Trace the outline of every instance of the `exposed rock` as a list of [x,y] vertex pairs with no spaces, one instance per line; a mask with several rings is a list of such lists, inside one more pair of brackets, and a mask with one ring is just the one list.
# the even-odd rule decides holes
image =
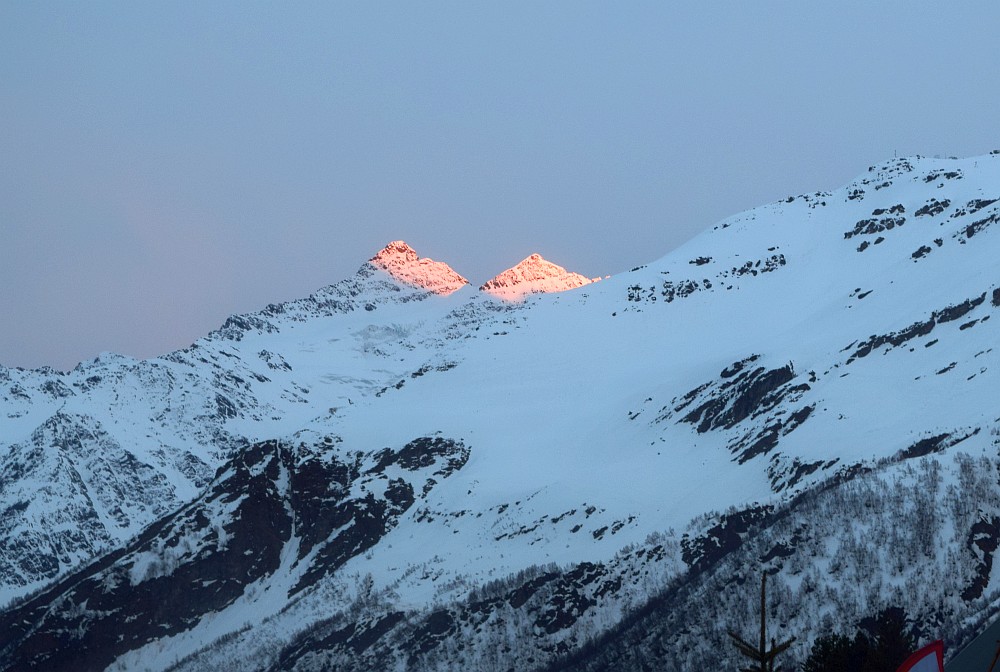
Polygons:
[[949,207],[952,202],[948,199],[939,200],[935,198],[930,198],[925,205],[915,211],[914,216],[918,217],[927,216],[931,216],[932,217],[940,214]]
[[702,570],[714,564],[741,545],[744,538],[754,525],[758,525],[767,520],[773,513],[773,507],[764,506],[750,508],[721,516],[719,522],[697,537],[684,537],[681,543],[683,551],[682,558],[693,569]]
[[871,336],[859,344],[852,355],[847,359],[848,364],[860,358],[865,357],[883,346],[897,347],[915,338],[925,336],[931,333],[938,324],[956,320],[964,316],[983,303],[988,295],[984,292],[981,296],[973,299],[967,299],[961,303],[932,312],[931,316],[926,320],[915,322],[901,331]]
[[967,548],[977,561],[976,574],[972,582],[962,593],[962,599],[966,601],[974,600],[982,596],[990,581],[991,572],[995,553],[1000,543],[1000,517],[994,516],[990,518],[983,517],[973,525],[969,533],[967,544]]
[[853,229],[844,233],[844,238],[849,239],[855,236],[862,235],[872,235],[891,230],[896,227],[903,226],[906,220],[904,216],[887,216],[879,218],[871,218],[858,221]]

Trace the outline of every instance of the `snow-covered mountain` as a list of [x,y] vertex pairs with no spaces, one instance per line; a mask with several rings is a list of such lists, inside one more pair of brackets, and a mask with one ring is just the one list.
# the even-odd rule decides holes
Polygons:
[[519,300],[530,294],[559,292],[577,288],[589,284],[592,280],[545,260],[538,254],[532,254],[513,267],[504,271],[482,285],[480,290],[504,300]]
[[448,295],[468,284],[467,280],[452,269],[445,263],[422,258],[408,245],[403,241],[393,241],[371,259],[368,265],[386,272],[389,276],[403,284],[420,288],[435,294]]
[[735,665],[726,631],[753,627],[759,572],[767,570],[775,626],[797,639],[786,660],[802,660],[815,636],[849,630],[887,606],[904,606],[920,638],[944,637],[953,651],[1000,610],[1000,585],[992,561],[1000,539],[1000,410],[997,405],[1000,309],[1000,154],[962,160],[909,158],[874,166],[845,188],[793,197],[734,216],[655,262],[592,284],[534,255],[477,291],[446,264],[425,260],[403,242],[392,242],[350,277],[302,299],[236,317],[186,349],[144,362],[107,354],[68,371],[0,369],[0,633],[0,669],[302,670],[469,669],[688,669]]

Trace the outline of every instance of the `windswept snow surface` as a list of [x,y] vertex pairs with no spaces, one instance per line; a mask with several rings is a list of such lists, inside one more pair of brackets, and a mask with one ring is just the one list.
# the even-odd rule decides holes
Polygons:
[[[440,437],[469,447],[468,462],[428,486],[373,545],[293,597],[288,594],[305,569],[294,560],[298,547],[283,547],[279,569],[247,586],[241,598],[119,658],[113,669],[165,669],[189,655],[179,669],[209,669],[222,664],[311,669],[320,653],[280,651],[335,618],[368,618],[390,633],[393,624],[372,614],[425,613],[471,600],[470,593],[522,573],[527,582],[548,567],[600,566],[628,578],[615,591],[587,597],[566,625],[557,621],[527,667],[543,666],[602,633],[685,574],[706,571],[681,548],[720,521],[719,514],[790,505],[799,495],[867,470],[891,470],[911,459],[997,458],[1000,306],[1000,155],[961,160],[901,159],[874,166],[843,189],[788,198],[729,218],[668,255],[633,271],[553,295],[533,291],[572,288],[580,277],[532,256],[482,289],[518,303],[503,303],[477,292],[445,264],[421,259],[406,243],[391,243],[353,277],[304,299],[235,318],[186,350],[141,362],[107,354],[68,373],[0,369],[2,541],[0,551],[1,600],[17,598],[123,545],[145,526],[196,498],[220,467],[250,444],[271,439],[321,446],[328,461],[406,444],[416,437]],[[982,596],[950,602],[949,613],[973,620],[996,606],[998,583],[988,569]],[[414,658],[391,658],[392,665],[447,669],[432,659],[435,644]],[[0,650],[1,670],[15,667],[23,650]],[[968,530],[948,529],[948,539],[966,539]],[[370,650],[340,664],[359,665]],[[784,570],[789,587],[802,583]],[[939,567],[946,555],[923,561]]]

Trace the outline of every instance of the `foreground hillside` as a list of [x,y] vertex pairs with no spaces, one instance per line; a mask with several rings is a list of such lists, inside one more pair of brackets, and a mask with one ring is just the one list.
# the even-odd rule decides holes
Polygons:
[[453,669],[688,669],[735,664],[725,631],[752,628],[757,576],[769,570],[775,625],[798,639],[787,660],[803,660],[814,637],[848,629],[888,606],[904,607],[918,639],[944,637],[953,651],[997,611],[1000,594],[992,560],[1000,538],[1000,410],[996,405],[1000,311],[1000,154],[964,160],[901,159],[874,167],[843,189],[793,197],[732,217],[656,262],[594,283],[534,256],[476,290],[444,263],[425,260],[403,243],[392,243],[349,278],[303,299],[234,318],[188,349],[143,362],[107,354],[68,373],[0,369],[0,599],[8,605],[0,616],[0,669]]

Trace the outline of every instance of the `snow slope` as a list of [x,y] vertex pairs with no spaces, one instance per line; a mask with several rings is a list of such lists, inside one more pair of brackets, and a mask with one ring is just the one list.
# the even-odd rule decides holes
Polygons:
[[[0,573],[10,605],[2,619],[20,632],[0,653],[5,669],[52,655],[43,643],[60,640],[60,652],[101,650],[92,669],[325,669],[443,669],[492,657],[480,670],[571,665],[604,670],[589,640],[610,651],[644,631],[643,651],[684,650],[670,659],[678,670],[725,638],[724,618],[745,619],[738,606],[760,565],[775,571],[774,589],[801,641],[789,655],[803,657],[810,638],[891,604],[919,575],[941,575],[933,590],[919,592],[915,625],[924,637],[942,631],[957,642],[998,607],[992,557],[1000,531],[996,470],[1000,415],[995,404],[1000,287],[994,264],[1000,245],[1000,155],[958,160],[904,158],[876,166],[842,189],[794,197],[736,215],[653,263],[561,294],[528,292],[572,286],[563,269],[531,257],[488,288],[521,302],[496,302],[442,264],[423,260],[404,243],[392,243],[350,278],[304,299],[237,317],[185,350],[141,363],[108,354],[71,372],[0,370],[3,522]],[[369,511],[391,511],[371,537],[328,562],[303,551],[301,536],[285,530],[254,542],[230,507],[198,503],[246,499],[225,475],[248,469],[246,456],[283,444],[300,447],[257,475],[271,515],[310,522],[335,509],[344,515],[322,540],[360,525]],[[143,595],[180,592],[212,556],[245,546],[251,557],[270,557],[212,601],[178,598],[174,610],[112,613]],[[433,454],[393,473],[378,455],[427,440],[463,447],[461,464],[437,476]],[[326,469],[355,464],[337,494],[321,495],[292,477],[306,461]],[[688,624],[669,633],[641,621],[645,613]],[[729,616],[697,616],[706,599],[727,606]],[[933,548],[902,556],[896,546],[920,542]],[[861,585],[859,596],[833,597],[845,585]],[[181,524],[176,516],[197,510],[197,524]],[[832,528],[811,522],[819,509]],[[135,633],[121,641],[122,621]],[[882,543],[899,528],[898,544]]]

